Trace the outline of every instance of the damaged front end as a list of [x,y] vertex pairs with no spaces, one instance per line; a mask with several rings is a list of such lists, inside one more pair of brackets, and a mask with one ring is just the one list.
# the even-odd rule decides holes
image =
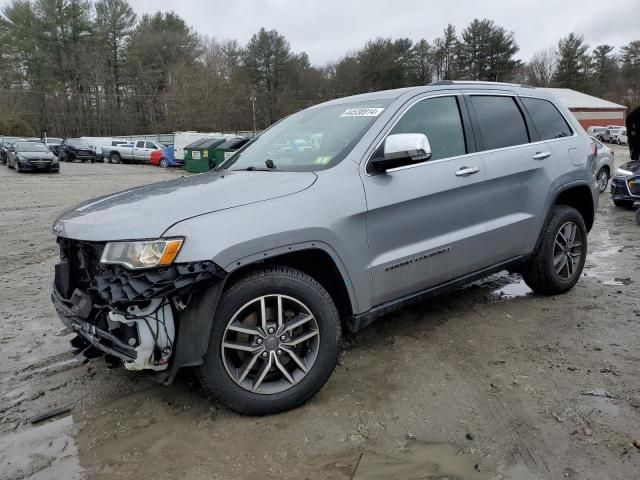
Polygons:
[[170,383],[180,367],[199,364],[205,352],[214,312],[225,274],[223,270],[211,261],[185,263],[142,270],[132,270],[120,265],[99,263],[106,243],[81,241],[58,237],[60,248],[60,262],[56,265],[52,299],[57,312],[64,324],[79,335],[71,341],[75,352],[89,358],[104,355],[110,363],[123,363],[128,370],[166,371],[159,380],[164,383]]

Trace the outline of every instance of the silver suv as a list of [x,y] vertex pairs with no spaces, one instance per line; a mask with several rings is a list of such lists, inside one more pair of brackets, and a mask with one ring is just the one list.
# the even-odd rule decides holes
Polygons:
[[232,409],[249,414],[267,414],[294,408],[312,397],[328,379],[337,363],[343,329],[355,333],[388,312],[503,269],[519,272],[537,295],[561,294],[572,288],[581,275],[587,250],[587,234],[593,224],[598,198],[594,144],[567,109],[545,91],[509,84],[442,81],[427,86],[372,93],[330,101],[296,113],[272,126],[213,172],[140,187],[88,201],[62,214],[53,227],[60,245],[61,261],[56,267],[52,299],[63,322],[78,335],[71,341],[76,351],[89,358],[100,355],[131,370],[153,370],[161,383],[170,384],[181,367],[195,366],[204,389]]

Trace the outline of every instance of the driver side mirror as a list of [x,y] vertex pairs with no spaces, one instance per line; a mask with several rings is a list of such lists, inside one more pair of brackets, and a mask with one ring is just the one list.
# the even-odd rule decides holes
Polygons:
[[374,170],[381,172],[385,172],[390,169],[413,164],[427,160],[431,158],[431,147],[426,135],[419,133],[406,133],[402,134],[394,134],[390,135],[385,139],[383,149],[383,155],[372,159],[370,163]]

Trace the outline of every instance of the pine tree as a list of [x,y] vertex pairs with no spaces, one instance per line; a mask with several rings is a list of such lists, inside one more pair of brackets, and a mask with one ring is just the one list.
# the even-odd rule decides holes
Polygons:
[[553,77],[553,85],[556,87],[574,89],[580,91],[588,91],[590,58],[587,52],[589,47],[584,41],[583,37],[572,32],[568,36],[561,39],[558,44],[557,59],[557,67]]

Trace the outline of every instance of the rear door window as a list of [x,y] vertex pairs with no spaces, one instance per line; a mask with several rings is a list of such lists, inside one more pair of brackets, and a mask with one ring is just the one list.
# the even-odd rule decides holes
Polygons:
[[422,133],[426,135],[431,146],[432,154],[430,160],[433,160],[467,154],[463,127],[457,98],[452,96],[428,98],[417,103],[406,112],[388,134],[413,133]]
[[476,114],[477,122],[484,145],[484,150],[489,150],[525,144],[529,143],[529,136],[523,115],[514,98],[509,96],[472,95],[470,99]]
[[573,133],[570,127],[564,118],[553,104],[547,100],[523,97],[521,99],[535,126],[542,140],[547,140],[571,136]]

